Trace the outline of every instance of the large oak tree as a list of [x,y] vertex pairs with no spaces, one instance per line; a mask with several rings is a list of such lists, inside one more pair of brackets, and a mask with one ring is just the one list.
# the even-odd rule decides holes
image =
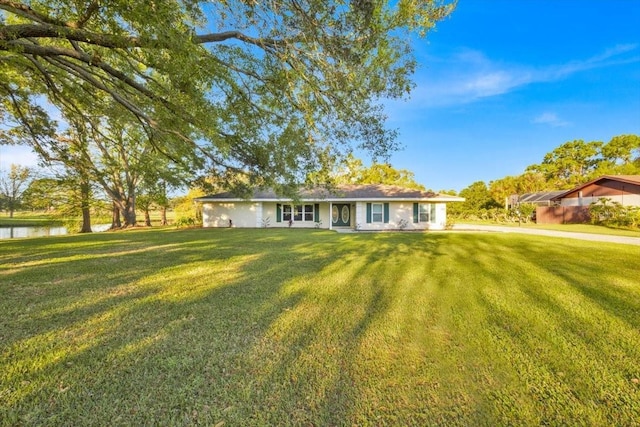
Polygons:
[[[322,167],[356,147],[368,149],[374,157],[383,156],[396,147],[394,130],[387,129],[381,100],[406,96],[412,87],[410,77],[416,65],[411,53],[411,34],[423,35],[451,12],[454,5],[443,0],[400,0],[396,2],[373,0],[275,0],[267,2],[225,0],[212,2],[192,0],[116,1],[83,0],[0,1],[0,112],[6,141],[13,136],[5,130],[10,127],[33,145],[59,131],[49,116],[54,107],[64,114],[83,115],[85,103],[108,97],[140,124],[155,149],[177,162],[185,158],[200,160],[197,167],[208,167],[212,174],[235,177],[235,187],[272,186],[282,191],[303,180],[307,173]],[[98,102],[91,113],[108,117],[112,110],[109,102]]]

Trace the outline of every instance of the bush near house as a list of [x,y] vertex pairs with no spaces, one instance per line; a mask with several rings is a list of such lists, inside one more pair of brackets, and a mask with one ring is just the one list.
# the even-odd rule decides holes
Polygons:
[[640,207],[630,206],[624,206],[616,201],[612,201],[607,198],[600,198],[597,202],[593,203],[589,206],[589,212],[592,224],[618,227],[640,228]]

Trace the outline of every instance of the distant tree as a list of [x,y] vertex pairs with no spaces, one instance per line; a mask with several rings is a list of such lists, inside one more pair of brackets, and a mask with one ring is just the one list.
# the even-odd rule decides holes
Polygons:
[[3,202],[10,218],[12,218],[15,210],[19,207],[24,192],[28,187],[30,182],[33,178],[33,172],[31,168],[11,163],[9,172],[4,172],[0,171],[0,196],[2,196]]
[[601,148],[602,161],[597,170],[598,175],[613,174],[640,174],[640,136],[631,134],[626,135],[621,135],[613,137],[608,143],[604,144]]
[[556,189],[567,189],[589,180],[593,175],[600,161],[599,152],[602,142],[596,141],[586,143],[582,140],[574,140],[563,144],[544,156],[543,162],[538,165],[530,165],[526,171],[542,173],[546,181],[552,183]]
[[477,214],[482,210],[486,210],[494,208],[498,208],[502,206],[499,202],[493,199],[486,185],[483,181],[476,181],[466,188],[460,191],[459,196],[465,198],[465,202],[452,204],[451,209],[447,208],[452,215],[462,215]]
[[181,226],[199,224],[202,220],[202,206],[194,201],[194,199],[206,195],[202,188],[198,187],[191,187],[186,196],[181,196],[177,197],[172,200],[172,206],[175,212],[176,218],[176,225]]
[[397,169],[388,163],[374,163],[368,167],[364,166],[363,161],[349,154],[331,174],[329,180],[336,184],[377,184],[396,185],[414,189],[425,190],[424,186],[415,181],[415,176],[413,172],[405,169]]
[[513,195],[521,195],[534,192],[549,190],[554,189],[546,181],[541,173],[529,171],[517,176],[509,176],[493,181],[489,182],[489,191],[493,199],[497,202],[504,204],[505,199]]
[[64,204],[68,199],[68,192],[63,188],[60,180],[53,178],[38,178],[32,180],[23,194],[23,206],[31,210],[50,211]]

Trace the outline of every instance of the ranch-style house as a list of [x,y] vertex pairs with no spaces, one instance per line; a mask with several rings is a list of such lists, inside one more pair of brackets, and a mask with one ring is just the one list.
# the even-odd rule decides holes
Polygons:
[[203,204],[203,227],[227,227],[250,228],[274,227],[317,228],[326,229],[372,231],[395,230],[444,230],[447,223],[447,203],[462,202],[465,198],[390,185],[340,185],[329,190],[320,188],[300,191],[300,197],[295,201],[279,197],[272,191],[257,191],[248,199],[240,198],[231,193],[221,193],[195,199]]

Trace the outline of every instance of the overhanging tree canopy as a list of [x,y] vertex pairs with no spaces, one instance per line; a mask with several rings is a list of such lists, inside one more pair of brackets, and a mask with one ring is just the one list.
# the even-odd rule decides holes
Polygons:
[[[205,159],[220,174],[231,171],[241,184],[279,186],[301,180],[305,174],[357,146],[370,150],[374,157],[384,155],[395,147],[394,132],[385,128],[381,99],[405,96],[412,87],[410,77],[416,65],[412,55],[408,37],[413,31],[423,35],[452,11],[454,5],[443,0],[400,0],[390,5],[383,1],[276,0],[267,2],[241,1],[154,0],[149,2],[56,0],[18,2],[0,0],[0,110],[5,124],[12,120],[34,141],[52,130],[47,124],[46,110],[33,108],[44,99],[67,113],[84,114],[82,106],[88,99],[101,99],[106,94],[144,126],[156,148],[175,160],[187,157]],[[98,113],[108,116],[111,112],[107,109]]]

